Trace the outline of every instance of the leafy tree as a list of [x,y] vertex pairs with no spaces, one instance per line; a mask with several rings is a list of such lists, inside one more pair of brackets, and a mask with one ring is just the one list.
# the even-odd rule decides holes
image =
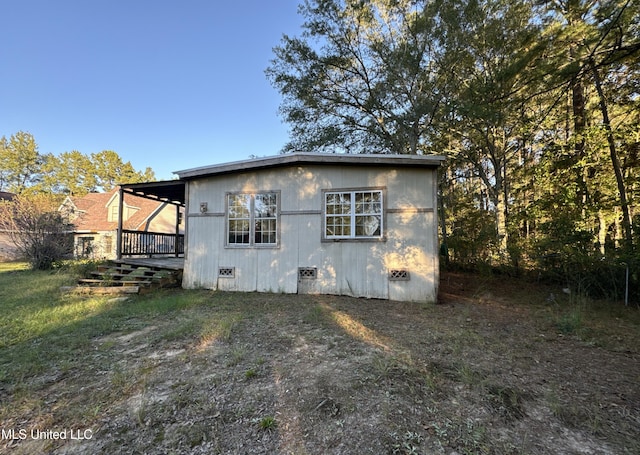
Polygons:
[[7,140],[4,136],[0,139],[0,191],[8,191],[20,194],[25,193],[46,193],[80,195],[99,190],[109,191],[121,183],[133,183],[156,180],[153,170],[149,167],[142,171],[136,171],[129,161],[125,162],[115,151],[104,151],[87,155],[75,150],[57,155],[39,153],[37,144],[31,133],[17,132]]
[[275,57],[267,71],[267,76],[284,97],[281,111],[291,127],[291,142],[285,147],[285,151],[347,151],[353,153],[425,153],[429,147],[430,136],[443,106],[448,87],[447,68],[440,67],[446,63],[438,37],[429,32],[436,27],[438,9],[442,2],[402,0],[390,1],[372,1],[306,0],[299,10],[306,20],[302,37],[283,36],[282,44],[274,49]]
[[[610,116],[615,106],[611,101],[621,97],[615,93],[627,94],[637,89],[638,71],[638,56],[640,52],[639,16],[640,10],[638,3],[627,0],[594,1],[590,0],[549,0],[543,2],[546,14],[546,33],[553,44],[550,54],[551,60],[558,68],[552,78],[557,82],[567,81],[572,94],[572,113],[573,123],[572,140],[575,150],[573,164],[580,187],[579,196],[585,204],[589,197],[584,169],[579,163],[585,159],[590,116],[591,114],[591,127],[601,128],[605,133],[602,145],[608,152],[612,174],[615,178],[618,202],[622,213],[621,221],[627,248],[631,249],[633,245],[632,213],[627,189],[629,185],[623,168],[624,162],[621,153],[625,146],[616,130],[630,124],[624,120],[617,122]],[[593,114],[589,113],[589,92],[594,102]],[[638,95],[633,95],[623,102],[634,104]],[[591,91],[586,89],[591,84]]]
[[29,133],[20,131],[12,135],[8,140],[3,136],[0,140],[0,187],[4,188],[8,191],[20,194],[26,191],[39,181],[42,163],[42,158],[38,151],[38,147],[33,136]]
[[43,185],[54,193],[79,196],[96,191],[97,186],[95,165],[91,158],[76,150],[69,152],[64,152],[57,156],[49,155],[45,157]]
[[528,138],[532,135],[532,128],[537,119],[531,110],[526,107],[527,94],[533,82],[527,75],[539,60],[545,47],[539,44],[539,28],[535,23],[531,9],[520,1],[486,1],[482,2],[451,2],[447,4],[448,12],[442,25],[449,37],[447,44],[456,58],[456,70],[451,76],[458,88],[450,101],[451,109],[446,123],[442,125],[442,130],[455,141],[455,147],[449,149],[449,153],[463,166],[470,165],[480,184],[485,188],[490,201],[488,208],[495,216],[497,243],[501,256],[507,253],[509,242],[509,193],[511,176],[517,157],[522,153]]
[[91,153],[91,160],[95,166],[95,184],[104,191],[110,191],[117,185],[123,183],[136,183],[155,180],[155,176],[150,167],[143,172],[136,171],[129,161],[123,162],[122,158],[114,151],[105,150],[98,153]]

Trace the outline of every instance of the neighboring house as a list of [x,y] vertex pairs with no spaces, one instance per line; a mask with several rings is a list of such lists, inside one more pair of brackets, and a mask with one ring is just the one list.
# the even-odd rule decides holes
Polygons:
[[[0,230],[0,261],[5,261],[17,259],[19,257],[19,253],[16,248],[8,232]],[[7,192],[0,191],[0,202],[5,201],[11,201],[15,196],[15,194]]]
[[405,301],[432,302],[436,300],[439,275],[437,225],[437,169],[445,158],[434,156],[317,154],[313,153],[296,153],[186,170],[175,172],[186,185],[187,224],[183,287],[188,288],[206,288],[223,290],[334,294]]
[[[116,257],[117,235],[119,219],[119,192],[117,188],[107,193],[91,193],[80,197],[68,196],[58,209],[67,216],[69,220],[74,226],[74,256],[98,259],[112,259]],[[128,194],[124,197],[122,218],[123,230],[162,233],[175,233],[176,215],[176,210],[175,206],[159,201]]]

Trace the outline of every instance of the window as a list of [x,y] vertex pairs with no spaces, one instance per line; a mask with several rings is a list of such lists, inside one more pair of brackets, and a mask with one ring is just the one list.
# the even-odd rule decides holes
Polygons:
[[249,246],[272,246],[277,245],[278,207],[278,192],[270,193],[242,194],[227,194],[227,237],[228,245],[240,246],[244,245]]
[[355,191],[325,192],[324,199],[325,238],[332,239],[383,238],[383,190],[371,190],[369,191]]
[[80,237],[77,247],[79,256],[87,258],[92,256],[94,247],[94,237]]
[[118,204],[114,204],[109,207],[108,221],[111,222],[118,221],[119,208]]

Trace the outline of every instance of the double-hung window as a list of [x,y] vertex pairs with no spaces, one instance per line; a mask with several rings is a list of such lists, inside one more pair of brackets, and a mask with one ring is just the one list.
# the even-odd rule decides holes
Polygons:
[[276,246],[278,242],[278,192],[266,192],[264,193],[241,193],[227,194],[227,245],[232,246]]
[[324,193],[324,238],[329,239],[378,239],[383,238],[384,231],[383,202],[383,190],[354,190],[352,191],[328,191]]

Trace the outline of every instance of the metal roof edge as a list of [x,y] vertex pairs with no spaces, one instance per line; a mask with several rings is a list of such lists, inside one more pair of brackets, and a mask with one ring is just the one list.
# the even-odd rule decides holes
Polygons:
[[439,167],[447,157],[439,155],[414,155],[380,154],[336,154],[304,152],[298,152],[231,162],[187,169],[173,172],[181,179],[190,179],[203,176],[249,171],[273,167],[301,164],[368,165],[384,165],[434,167]]

